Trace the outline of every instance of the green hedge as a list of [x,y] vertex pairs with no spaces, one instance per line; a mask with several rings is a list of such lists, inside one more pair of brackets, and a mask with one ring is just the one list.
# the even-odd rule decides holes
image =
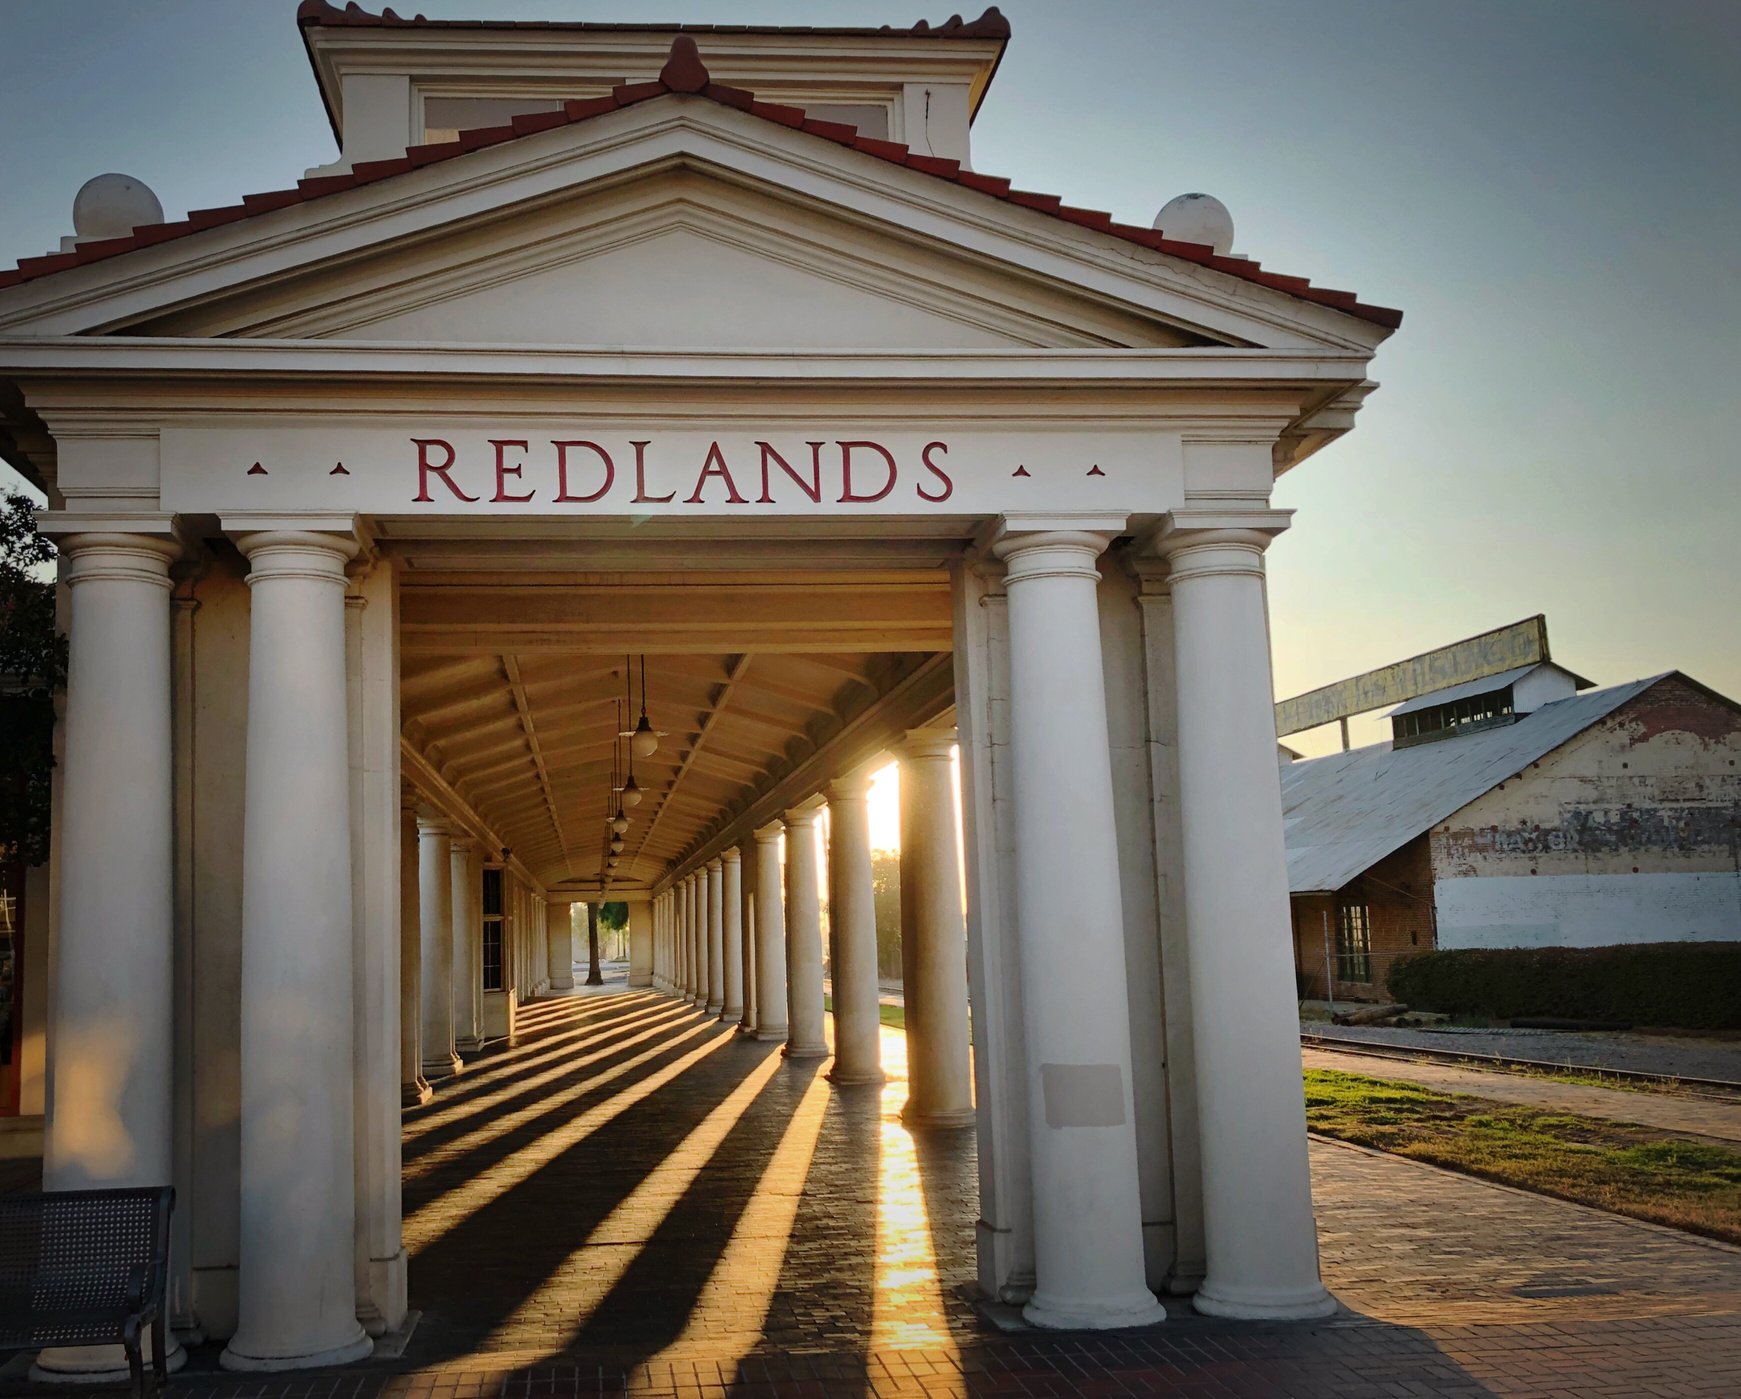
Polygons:
[[1555,948],[1433,951],[1400,960],[1388,974],[1389,993],[1414,1009],[1500,1018],[1537,1017],[1622,1021],[1640,1025],[1712,1030],[1741,1030],[1741,942],[1628,944],[1592,949]]

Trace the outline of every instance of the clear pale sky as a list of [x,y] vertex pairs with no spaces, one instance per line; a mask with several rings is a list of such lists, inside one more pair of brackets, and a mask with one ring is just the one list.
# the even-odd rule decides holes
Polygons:
[[[1354,433],[1282,479],[1276,501],[1300,513],[1270,554],[1277,695],[1285,696],[1539,611],[1548,614],[1555,658],[1604,685],[1675,667],[1741,697],[1741,462],[1731,434],[1741,379],[1741,9],[1736,0],[1043,0],[1007,0],[1015,36],[974,129],[975,166],[1141,224],[1177,192],[1207,190],[1232,209],[1238,252],[1407,312],[1375,366],[1381,384]],[[291,183],[334,149],[287,0],[0,0],[0,259],[42,253],[69,231],[72,196],[88,176],[113,169],[144,178],[171,216]],[[660,0],[408,0],[398,8],[440,16],[910,24],[920,0]],[[1334,738],[1320,731],[1297,745],[1321,752]]]

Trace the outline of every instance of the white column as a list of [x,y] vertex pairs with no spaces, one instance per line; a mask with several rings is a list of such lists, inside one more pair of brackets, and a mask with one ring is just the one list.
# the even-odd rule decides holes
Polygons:
[[1098,613],[1096,560],[1123,518],[1027,523],[1006,519],[994,549],[1006,562],[1009,632],[1011,758],[1015,804],[1016,906],[1027,1048],[1036,1286],[1023,1314],[1037,1326],[1102,1329],[1152,1323],[1165,1314],[1145,1285],[1119,877]]
[[665,988],[665,896],[661,893],[652,900],[652,956],[651,987],[662,992]]
[[[472,1052],[481,1048],[481,966],[478,959],[480,939],[474,936],[474,887],[472,861],[477,842],[457,835],[451,842],[450,875],[451,897],[452,981],[456,1048],[463,1052]],[[509,931],[517,931],[518,919],[513,919]],[[514,985],[506,977],[504,985]]]
[[573,988],[573,902],[559,900],[552,903],[546,908],[548,965],[549,984],[552,990],[567,990]]
[[723,1010],[725,993],[723,887],[723,864],[719,858],[707,861],[704,886],[706,932],[708,947],[708,973],[706,1013],[718,1016]]
[[741,946],[742,1012],[738,1026],[740,1032],[753,1035],[757,1027],[758,983],[757,979],[756,886],[756,862],[755,843],[753,833],[750,840],[738,848],[740,856],[740,877],[739,898]]
[[685,892],[692,972],[690,1002],[697,1007],[705,1007],[709,974],[708,965],[708,943],[706,923],[705,870],[699,870],[686,877]]
[[817,826],[820,805],[815,805],[786,812],[786,896],[785,901],[788,1034],[785,1056],[794,1060],[828,1056],[823,1003],[823,966]]
[[775,823],[754,832],[756,865],[754,910],[756,949],[757,1018],[753,1034],[758,1041],[785,1040],[788,1035],[786,950],[780,851],[781,824]]
[[[46,1191],[173,1184],[173,823],[170,566],[180,549],[168,535],[89,533],[61,539],[62,577],[69,589],[68,662],[56,853],[60,872],[55,956],[50,960],[49,1002],[50,1050],[43,1177]],[[45,1350],[36,1361],[41,1377],[95,1382],[126,1377],[126,1364],[118,1345]],[[184,1359],[172,1337],[171,1364]]]
[[971,1069],[965,933],[951,755],[956,734],[951,730],[912,730],[899,746],[901,837],[900,866],[904,941],[909,947],[903,963],[911,970],[911,984],[904,987],[909,1041],[909,1096],[902,1118],[911,1125],[955,1127],[974,1123]]
[[869,774],[861,772],[831,783],[828,789],[829,813],[828,865],[833,1018],[835,1059],[828,1077],[837,1084],[880,1083],[885,1079],[880,1060],[880,1016],[874,893],[872,879],[868,806]]
[[422,1066],[424,1076],[431,1081],[457,1074],[462,1064],[456,1052],[453,982],[453,909],[450,865],[453,828],[447,821],[433,818],[418,820],[419,910],[421,953],[421,1020]]
[[677,994],[684,1001],[695,998],[695,950],[689,941],[689,876],[685,875],[670,887],[670,904],[677,921],[676,931],[677,945]]
[[423,1070],[421,878],[421,842],[416,812],[417,796],[411,788],[402,791],[400,854],[401,1097],[403,1106],[415,1106],[427,1101],[433,1092]]
[[1320,1283],[1302,1099],[1283,829],[1277,769],[1262,557],[1270,532],[1286,522],[1280,512],[1258,516],[1261,528],[1171,528],[1160,545],[1169,558],[1177,668],[1179,769],[1186,925],[1199,1098],[1207,1275],[1194,1300],[1199,1312],[1239,1318],[1298,1318],[1328,1315],[1336,1305]]
[[679,999],[687,1000],[689,993],[689,954],[686,891],[683,881],[677,880],[671,887],[669,893],[671,901],[671,937],[674,959],[674,991]]
[[344,624],[345,564],[356,548],[348,538],[310,532],[264,531],[242,535],[237,542],[250,561],[250,653],[244,813],[241,1006],[240,1225],[237,1328],[220,1360],[228,1370],[278,1370],[344,1363],[370,1354],[371,1343],[358,1322],[353,1231],[354,1177],[351,852]]
[[654,901],[638,898],[627,902],[628,918],[625,930],[627,959],[628,963],[627,984],[630,988],[644,988],[653,984],[655,909]]
[[723,852],[721,858],[721,896],[724,992],[721,1019],[728,1024],[738,1024],[743,1016],[746,961],[744,954],[744,933],[742,915],[741,851],[734,847]]

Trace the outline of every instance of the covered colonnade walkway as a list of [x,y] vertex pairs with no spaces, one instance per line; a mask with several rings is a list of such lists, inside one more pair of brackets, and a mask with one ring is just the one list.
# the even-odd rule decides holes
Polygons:
[[[1274,479],[1350,429],[1395,314],[1228,254],[1232,230],[1170,204],[1171,233],[1122,223],[973,171],[970,127],[1009,36],[1002,17],[901,31],[452,25],[308,2],[298,20],[342,153],[296,186],[173,223],[84,238],[0,276],[0,452],[47,493],[70,649],[48,912],[46,1184],[175,1184],[174,1323],[242,1371],[347,1363],[402,1328],[449,1237],[476,1233],[527,1176],[569,1161],[532,1085],[585,1095],[627,1062],[621,1123],[655,1132],[671,1093],[717,1092],[701,1116],[725,1148],[771,1153],[838,1110],[847,1151],[891,1146],[852,1102],[896,1091],[913,1139],[973,1124],[972,1284],[1037,1327],[1107,1329],[1160,1322],[1173,1297],[1233,1319],[1323,1316],[1301,1099],[1265,604],[1264,551],[1290,521],[1269,499]],[[883,1088],[864,774],[893,755],[902,763],[902,950],[910,1063]],[[568,999],[575,905],[628,904],[631,986],[595,1002]],[[569,1232],[536,1243],[555,1273],[576,1231],[618,1227],[584,1175]],[[649,1184],[611,1204],[706,1200],[664,1166],[630,1154]],[[50,1352],[38,1364],[74,1376],[113,1369],[114,1355]],[[428,1193],[475,1147],[476,1182]],[[776,1171],[742,1218],[782,1209]]]

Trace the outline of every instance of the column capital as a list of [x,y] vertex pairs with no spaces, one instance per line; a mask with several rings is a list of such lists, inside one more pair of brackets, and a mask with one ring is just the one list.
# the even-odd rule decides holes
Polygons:
[[830,781],[825,790],[830,807],[845,802],[862,802],[867,799],[872,780],[872,774],[862,770]]
[[264,579],[299,578],[336,584],[342,588],[348,587],[347,566],[360,547],[358,539],[350,535],[313,529],[283,528],[235,528],[227,518],[223,521],[237,547],[250,562],[246,581],[251,586]]
[[1099,580],[1097,560],[1113,539],[1126,530],[1126,515],[1100,512],[1055,512],[1043,514],[1005,514],[999,518],[989,541],[990,552],[1005,564],[1005,586],[1035,578],[1069,576]]
[[742,854],[741,847],[733,846],[722,851],[718,861],[722,866],[741,865]]
[[[1263,575],[1262,555],[1274,537],[1290,526],[1292,510],[1214,511],[1185,509],[1171,512],[1134,553],[1159,555],[1166,562],[1168,582],[1200,576],[1219,575]],[[1133,567],[1142,578],[1142,564],[1133,561]]]
[[89,581],[125,581],[161,587],[166,593],[173,589],[170,565],[182,555],[185,544],[173,528],[157,532],[102,530],[79,531],[58,536],[55,541],[64,561],[61,577],[70,587]]
[[480,842],[456,828],[452,840],[452,852],[455,856],[468,855],[480,848]]
[[891,749],[903,760],[948,759],[957,741],[957,730],[954,726],[910,729]]
[[706,862],[706,870],[711,873],[720,871],[722,867],[722,857],[716,856]]
[[789,829],[814,827],[825,804],[825,800],[820,793],[785,811],[782,824]]
[[456,826],[449,818],[439,815],[424,815],[420,813],[417,819],[419,834],[453,836]]
[[783,822],[777,820],[757,829],[753,833],[754,839],[758,845],[765,845],[777,842],[784,835],[785,826]]

